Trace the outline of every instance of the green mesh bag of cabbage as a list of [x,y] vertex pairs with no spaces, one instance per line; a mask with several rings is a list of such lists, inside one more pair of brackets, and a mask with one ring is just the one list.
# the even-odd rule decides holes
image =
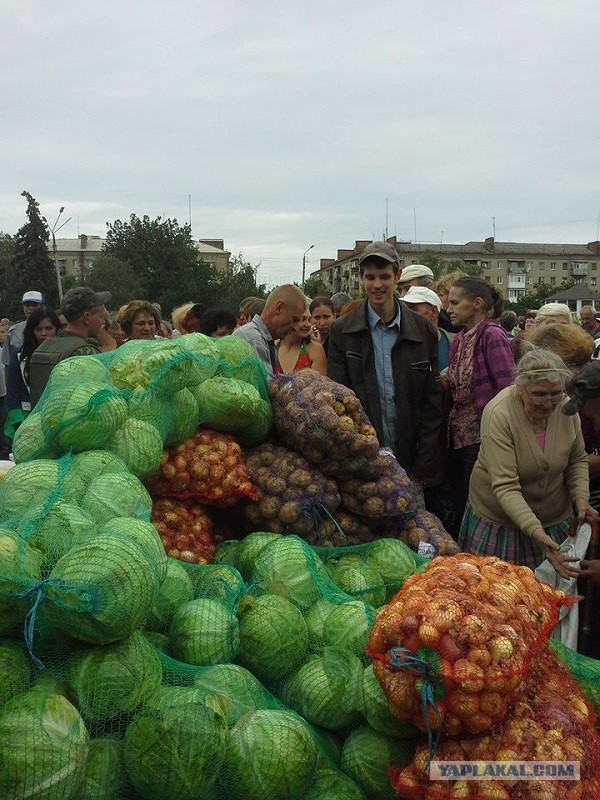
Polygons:
[[576,652],[557,640],[551,638],[549,642],[560,661],[568,668],[572,676],[578,683],[586,699],[593,707],[597,715],[600,715],[600,661]]

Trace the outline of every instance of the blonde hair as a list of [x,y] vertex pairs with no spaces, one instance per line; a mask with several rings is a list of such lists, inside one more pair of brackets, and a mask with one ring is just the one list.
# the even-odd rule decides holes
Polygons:
[[172,311],[171,317],[173,328],[178,330],[181,332],[180,326],[186,316],[191,309],[195,305],[191,301],[176,308]]
[[594,350],[594,341],[591,336],[578,325],[566,325],[558,323],[549,323],[544,325],[535,327],[523,335],[524,340],[531,343],[537,347],[552,351],[560,357],[569,368],[579,369],[591,360]]
[[460,270],[456,270],[452,272],[443,274],[438,280],[434,289],[449,292],[450,289],[459,278],[466,277],[468,274]]

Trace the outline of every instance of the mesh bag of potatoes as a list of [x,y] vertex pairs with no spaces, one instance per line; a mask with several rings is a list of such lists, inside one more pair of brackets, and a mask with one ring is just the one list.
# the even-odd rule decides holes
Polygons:
[[254,530],[266,530],[278,533],[313,534],[321,516],[326,518],[336,510],[340,502],[335,482],[326,478],[303,457],[285,447],[267,443],[246,452],[246,465],[250,479],[259,492],[259,502],[244,504],[243,511],[245,519]]
[[371,468],[378,476],[373,480],[363,480],[357,477],[338,481],[338,487],[344,508],[362,517],[380,520],[384,518],[394,519],[401,522],[411,517],[416,513],[417,507],[412,482],[391,452],[382,449],[371,463]]
[[[490,730],[505,717],[535,657],[547,642],[551,631],[556,624],[561,606],[572,606],[576,599],[538,580],[528,568],[509,564],[497,558],[461,555],[435,558],[423,572],[407,578],[397,595],[379,614],[371,632],[368,652],[374,662],[374,671],[386,695],[392,714],[410,721],[422,729],[454,736],[479,734]],[[459,702],[471,698],[464,708]]]
[[278,436],[285,445],[299,452],[325,475],[343,480],[352,477],[371,479],[379,477],[372,464],[379,451],[379,444],[376,433],[354,392],[311,369],[304,369],[292,375],[287,374],[275,376],[269,384],[269,393],[273,405]]
[[424,555],[439,556],[445,556],[456,555],[459,551],[458,544],[445,529],[439,518],[432,513],[424,510],[419,510],[414,517],[403,521],[400,528],[397,532],[398,537],[413,550]]
[[[441,742],[436,750],[435,760],[459,762],[453,765],[450,780],[431,780],[429,767],[430,759],[429,747],[424,744],[418,747],[410,765],[390,771],[391,782],[400,797],[430,800],[444,800],[448,798],[464,798],[470,800],[593,800],[598,797],[600,759],[598,735],[595,731],[593,713],[584,700],[579,686],[547,645],[534,662],[529,675],[519,691],[516,703],[502,724],[491,733],[466,739],[450,739]],[[520,774],[519,761],[534,762],[561,762],[560,767],[567,771],[569,762],[579,763],[580,779],[561,780],[557,764],[552,780],[533,779],[515,780]],[[506,778],[474,780],[472,772],[464,771],[461,762],[500,762]],[[461,704],[465,711],[477,702],[476,695],[467,694]]]

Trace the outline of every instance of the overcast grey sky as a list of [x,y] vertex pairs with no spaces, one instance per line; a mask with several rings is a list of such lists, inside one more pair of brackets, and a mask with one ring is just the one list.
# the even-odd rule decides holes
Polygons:
[[62,204],[71,220],[60,235],[103,234],[107,220],[128,219],[129,213],[170,216],[187,223],[190,193],[194,238],[224,238],[227,248],[260,265],[259,276],[269,284],[300,278],[302,252],[315,243],[307,258],[307,272],[356,240],[383,236],[388,198],[388,233],[409,240],[417,241],[459,243],[491,235],[494,216],[497,240],[585,243],[595,238],[600,210],[598,84],[600,3],[596,0],[432,0],[310,1],[103,0],[102,4],[62,0],[2,0],[0,7],[1,116],[0,229],[13,234],[25,220],[22,189],[30,190],[51,222]]

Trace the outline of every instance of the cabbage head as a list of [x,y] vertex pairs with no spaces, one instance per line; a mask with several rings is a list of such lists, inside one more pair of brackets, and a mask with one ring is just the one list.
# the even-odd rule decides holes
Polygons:
[[374,673],[373,667],[371,663],[364,671],[363,680],[363,707],[362,712],[368,724],[372,729],[386,737],[393,737],[397,739],[415,739],[421,735],[419,730],[408,722],[392,716],[389,710],[386,697]]
[[197,800],[209,795],[210,788],[215,784],[226,750],[227,726],[223,717],[207,707],[203,691],[193,687],[163,687],[145,705],[130,724],[125,735],[125,763],[129,777],[135,788],[147,800],[164,800],[169,797],[178,800]]
[[59,461],[41,459],[26,463],[17,464],[6,472],[0,487],[0,513],[5,520],[15,515],[21,515],[32,507],[44,502],[58,487],[64,467]]
[[237,556],[240,545],[240,540],[225,540],[218,545],[212,562],[215,564],[228,566],[237,569],[238,567],[238,560]]
[[267,440],[273,426],[274,419],[273,408],[270,402],[261,398],[257,411],[251,423],[242,429],[236,432],[236,436],[241,446],[245,448],[250,448],[259,445]]
[[218,698],[222,710],[225,715],[228,726],[234,725],[241,716],[248,712],[271,707],[273,703],[273,698],[255,676],[243,667],[236,664],[220,664],[197,670],[194,679],[194,685],[205,693],[207,697]]
[[386,587],[386,603],[390,600],[401,587],[405,579],[415,572],[417,566],[413,551],[399,539],[385,538],[376,541],[369,545],[365,559],[366,564],[379,573],[383,580]]
[[187,363],[187,375],[186,386],[192,390],[204,381],[213,377],[217,373],[219,354],[215,340],[200,333],[195,332],[178,337],[175,341],[176,345],[191,354],[192,360]]
[[82,719],[77,710],[65,697],[50,690],[45,685],[39,685],[9,701],[0,715],[0,796],[5,800],[63,800],[74,796],[81,781],[88,752],[89,736]]
[[158,430],[163,441],[167,434],[169,427],[172,413],[170,403],[168,399],[159,399],[152,391],[139,390],[133,392],[128,399],[128,417],[150,424]]
[[194,596],[194,588],[191,580],[182,564],[175,559],[167,558],[166,577],[162,581],[156,598],[146,620],[146,627],[150,630],[157,632],[162,632],[167,630],[178,607],[192,600]]
[[8,606],[17,602],[15,595],[41,581],[42,554],[11,530],[0,529],[0,602],[4,597],[9,601]]
[[310,649],[314,652],[322,652],[324,645],[324,628],[326,620],[331,613],[338,605],[328,600],[323,599],[318,601],[305,613],[305,620],[308,631]]
[[350,733],[344,742],[342,753],[341,768],[360,785],[369,798],[387,800],[392,800],[396,795],[389,778],[389,768],[392,766],[401,768],[408,765],[414,755],[414,745],[402,744],[387,738],[367,727],[362,727]]
[[68,471],[64,478],[62,493],[62,498],[68,502],[80,503],[92,481],[101,475],[108,474],[128,474],[128,468],[121,458],[114,454],[104,450],[92,450],[74,455],[70,461]]
[[243,429],[252,423],[258,413],[262,399],[256,389],[250,384],[231,378],[215,377],[200,384],[194,391],[199,410],[201,424],[210,429],[235,433]]
[[150,342],[135,340],[126,343],[115,352],[110,371],[110,380],[117,389],[128,389],[134,392],[149,389],[159,398],[166,397],[186,386],[188,378],[187,373],[192,359],[172,340],[157,340]]
[[189,389],[185,388],[177,392],[170,398],[171,406],[171,413],[169,429],[165,441],[165,445],[169,447],[181,444],[191,437],[194,433],[198,425],[199,412],[197,400]]
[[113,536],[137,543],[144,553],[152,569],[157,570],[160,583],[164,580],[167,574],[167,568],[168,560],[160,537],[155,527],[150,523],[139,519],[128,517],[117,517],[103,524],[99,531],[100,534]]
[[266,546],[256,557],[251,574],[251,581],[258,584],[262,592],[278,595],[287,599],[304,611],[320,599],[323,586],[323,580],[327,580],[327,574],[321,561],[304,541],[294,535],[280,537]]
[[263,398],[267,399],[267,376],[266,371],[255,350],[249,343],[240,337],[231,335],[217,339],[216,344],[219,351],[220,360],[217,375],[236,379],[253,385],[259,392]]
[[83,772],[83,776],[77,794],[76,800],[124,800],[128,795],[127,779],[124,762],[124,751],[123,742],[116,738],[107,736],[90,739],[88,755]]
[[124,423],[127,416],[127,405],[125,399],[113,388],[97,383],[71,383],[58,388],[48,395],[40,408],[42,426],[51,434],[58,445],[65,451],[80,452],[86,450],[101,448],[107,439]]
[[30,679],[30,671],[29,660],[22,647],[8,640],[0,640],[0,715],[6,703],[14,697],[23,693],[29,689]]
[[256,558],[266,545],[273,541],[280,538],[281,534],[270,532],[253,532],[242,539],[239,543],[237,551],[237,562],[236,566],[244,579],[248,580],[252,571]]
[[59,448],[52,445],[51,438],[42,426],[40,413],[33,412],[27,417],[17,430],[12,445],[13,456],[17,464],[35,459],[51,459],[59,457],[60,453]]
[[114,474],[104,474],[92,480],[81,502],[81,508],[92,516],[98,526],[102,525],[116,517],[134,517],[142,520],[149,521],[152,509],[152,500],[142,483],[134,476],[128,473],[116,473]]
[[364,800],[364,795],[357,785],[352,779],[340,771],[329,768],[321,768],[316,774],[311,787],[302,800]]
[[134,711],[139,705],[149,699],[160,686],[162,675],[161,663],[154,648],[139,631],[134,631],[126,640],[98,647],[89,647],[76,652],[70,662],[69,679],[79,711],[88,722],[92,723],[111,719],[121,714]]
[[365,652],[369,639],[370,632],[375,619],[375,610],[366,603],[358,600],[338,604],[328,616],[323,626],[323,636],[324,644],[339,649],[346,649],[361,658],[366,658]]
[[129,417],[115,433],[104,442],[104,447],[118,456],[123,460],[132,474],[141,479],[148,477],[155,472],[159,465],[163,450],[163,442],[158,429],[149,423],[140,421]]
[[304,663],[308,656],[308,630],[301,612],[288,600],[277,595],[264,594],[258,597],[248,595],[240,600],[238,614],[240,638],[240,662],[263,682],[268,685],[276,683],[289,676]]
[[240,645],[238,620],[221,602],[207,599],[197,599],[180,606],[175,613],[170,628],[169,634],[172,652],[175,658],[186,663],[203,666],[232,662],[238,654]]
[[358,600],[363,600],[377,608],[385,603],[386,589],[382,576],[360,556],[352,554],[342,556],[338,559],[329,561],[327,567],[333,581],[340,589]]
[[45,606],[48,622],[54,624],[61,631],[76,639],[94,644],[106,644],[126,638],[142,624],[158,592],[160,578],[157,566],[153,568],[150,557],[136,541],[107,534],[98,534],[92,542],[71,549],[54,565],[45,594]]
[[235,568],[216,564],[206,565],[188,565],[187,570],[194,587],[194,597],[218,600],[231,610],[235,610],[237,602],[245,590],[245,584],[239,572]]
[[308,721],[329,730],[342,730],[355,722],[361,703],[363,668],[360,659],[346,651],[327,648],[322,656],[316,656],[303,665],[297,673],[284,685],[282,699],[284,703],[295,710]]
[[78,506],[59,499],[52,505],[47,513],[43,514],[43,508],[35,508],[21,518],[21,526],[18,532],[26,539],[30,545],[40,550],[44,555],[45,568],[52,568],[53,564],[77,541],[80,536],[94,537],[97,530],[93,519]]
[[109,372],[106,366],[98,359],[90,355],[76,356],[64,359],[53,367],[44,392],[45,399],[52,392],[63,387],[69,383],[86,383],[99,384],[106,387],[110,385]]
[[228,786],[234,798],[242,800],[301,800],[313,778],[318,755],[315,738],[306,722],[288,710],[260,710],[243,715],[231,729],[224,773],[228,781]]

